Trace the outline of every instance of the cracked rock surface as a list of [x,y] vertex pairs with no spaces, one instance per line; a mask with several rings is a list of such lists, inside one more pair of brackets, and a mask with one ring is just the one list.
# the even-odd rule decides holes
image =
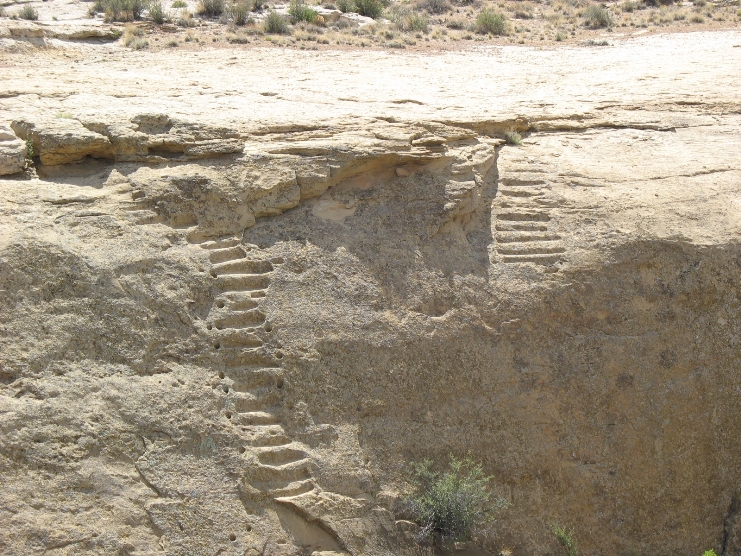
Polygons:
[[[741,63],[738,32],[668,35],[621,42],[608,49],[566,48],[549,51],[504,47],[438,55],[258,50],[239,60],[219,48],[157,58],[107,45],[49,43],[42,49],[9,32],[0,34],[0,175],[0,241],[0,554],[320,556],[418,555],[413,526],[397,513],[409,462],[473,453],[511,505],[465,555],[512,549],[516,556],[556,553],[550,523],[574,526],[583,553],[738,554],[741,473],[739,398],[741,226]],[[36,157],[26,169],[27,143]]]

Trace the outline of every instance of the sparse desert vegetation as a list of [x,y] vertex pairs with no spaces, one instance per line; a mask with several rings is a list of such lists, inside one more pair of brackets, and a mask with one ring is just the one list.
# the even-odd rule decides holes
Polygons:
[[[672,0],[625,0],[613,3],[602,3],[586,0],[340,0],[330,2],[314,0],[95,0],[89,11],[91,17],[99,17],[112,24],[147,21],[163,28],[164,32],[192,32],[193,38],[176,37],[178,45],[184,48],[193,43],[225,43],[235,45],[259,44],[304,49],[316,49],[324,47],[359,48],[412,48],[457,49],[472,43],[490,42],[541,47],[566,43],[587,46],[612,45],[611,39],[635,34],[737,27],[741,24],[741,1],[737,0],[679,2]],[[5,15],[17,19],[49,19],[48,13],[26,4],[21,10]],[[145,25],[145,38],[151,48],[174,48],[171,37],[152,38],[158,31]]]

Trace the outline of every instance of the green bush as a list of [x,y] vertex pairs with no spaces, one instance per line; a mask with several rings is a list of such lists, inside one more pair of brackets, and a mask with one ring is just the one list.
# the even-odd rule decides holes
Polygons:
[[243,1],[238,1],[229,6],[227,11],[234,24],[238,26],[243,26],[247,24],[250,18],[250,14],[252,6],[249,2]]
[[186,2],[182,0],[175,0],[171,5],[171,7],[176,9],[183,8],[187,8],[188,6],[187,2]]
[[451,455],[448,469],[443,472],[432,471],[432,461],[426,460],[412,465],[410,478],[411,494],[406,500],[405,512],[422,527],[417,540],[423,542],[431,541],[443,544],[468,540],[477,528],[492,521],[496,512],[506,507],[507,503],[501,498],[493,496],[489,488],[490,477],[484,475],[481,464],[475,463],[469,458],[460,460]]
[[265,32],[269,34],[288,34],[289,30],[288,25],[282,15],[274,11],[270,11],[265,18],[264,25]]
[[355,11],[355,5],[354,0],[337,0],[337,7],[342,13],[346,13]]
[[565,527],[560,526],[558,523],[553,523],[550,528],[566,554],[566,556],[579,556],[573,529],[570,530]]
[[607,9],[597,4],[592,4],[585,9],[584,16],[589,27],[598,28],[611,27],[613,23],[613,20],[611,15]]
[[91,10],[92,14],[101,12],[105,14],[105,21],[110,22],[116,21],[123,22],[137,20],[141,19],[142,14],[146,7],[145,0],[96,0]]
[[385,6],[381,0],[355,0],[355,5],[357,12],[361,15],[375,19],[379,17],[383,12]]
[[302,21],[310,23],[314,22],[318,16],[317,10],[308,6],[301,0],[291,0],[289,6],[288,12],[295,23]]
[[408,16],[406,24],[409,31],[416,32],[427,32],[428,28],[429,21],[428,17],[422,14],[413,13]]
[[503,35],[507,34],[507,22],[503,15],[490,9],[485,8],[477,15],[475,26],[477,32],[482,34]]
[[152,19],[154,23],[160,25],[164,23],[169,19],[167,16],[160,0],[153,0],[149,5],[149,14]]
[[18,17],[25,20],[34,20],[32,21],[38,20],[39,16],[38,11],[30,5],[25,5],[20,9],[18,13]]
[[199,13],[208,17],[216,17],[220,16],[224,13],[225,7],[225,0],[201,0],[201,4],[199,8]]

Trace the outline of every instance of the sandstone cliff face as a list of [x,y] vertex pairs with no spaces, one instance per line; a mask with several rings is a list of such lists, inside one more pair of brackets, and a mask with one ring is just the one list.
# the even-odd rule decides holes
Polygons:
[[[207,123],[164,112],[99,111],[70,119],[55,117],[50,106],[4,113],[20,143],[29,138],[38,157],[34,169],[2,179],[0,210],[0,550],[4,554],[338,555],[416,554],[419,550],[393,512],[409,461],[470,452],[484,463],[497,491],[511,502],[484,548],[545,556],[558,550],[548,525],[555,521],[575,526],[583,553],[694,554],[711,547],[728,555],[738,553],[739,423],[739,344],[740,194],[741,111],[718,87],[715,97],[697,105],[658,101],[639,113],[622,104],[599,112],[491,117],[340,117],[303,125],[241,121]],[[505,143],[505,132],[517,130],[526,137],[519,147]]]

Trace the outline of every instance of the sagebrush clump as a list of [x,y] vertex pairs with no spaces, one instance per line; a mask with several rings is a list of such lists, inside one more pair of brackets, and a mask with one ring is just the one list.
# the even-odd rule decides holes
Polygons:
[[361,15],[375,19],[381,16],[386,5],[380,0],[356,0],[354,2],[356,11]]
[[104,13],[106,22],[127,22],[141,19],[142,14],[146,8],[146,4],[144,0],[96,0],[90,11],[93,13]]
[[477,530],[493,521],[495,514],[508,505],[505,500],[492,494],[489,484],[491,478],[485,475],[481,465],[468,457],[464,459],[458,459],[451,455],[447,470],[434,472],[432,463],[429,459],[412,465],[409,480],[411,491],[404,504],[404,513],[421,526],[418,536],[418,542],[432,542],[442,545],[471,539]]
[[607,9],[597,4],[592,4],[586,8],[584,15],[588,26],[595,28],[611,27],[613,23],[613,18]]
[[270,11],[266,16],[264,22],[264,29],[267,34],[286,34],[289,32],[288,25],[282,15],[274,11]]
[[503,35],[507,35],[507,22],[504,16],[496,11],[485,8],[477,15],[475,26],[478,33],[482,34]]
[[30,20],[35,21],[39,19],[39,15],[37,10],[31,6],[25,5],[20,9],[18,13],[18,17],[25,20]]
[[309,23],[313,23],[317,18],[319,14],[315,9],[308,6],[301,0],[291,0],[288,11],[290,15],[295,23],[303,21]]
[[216,17],[220,16],[224,13],[225,9],[225,0],[202,0],[199,9],[199,13],[208,17]]

